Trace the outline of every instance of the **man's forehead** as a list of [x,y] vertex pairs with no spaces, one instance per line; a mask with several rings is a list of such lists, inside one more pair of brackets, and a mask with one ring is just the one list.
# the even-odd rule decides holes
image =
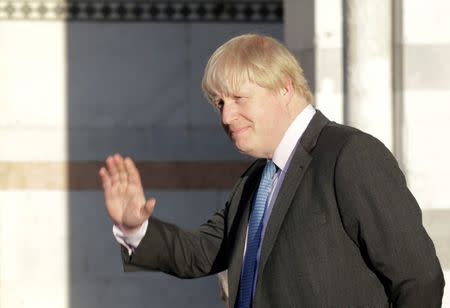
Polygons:
[[223,93],[218,93],[218,96],[238,96],[244,94],[250,94],[257,86],[256,84],[250,81],[245,81],[242,83],[238,83],[240,84],[233,85],[230,83],[225,86],[220,92],[222,92]]

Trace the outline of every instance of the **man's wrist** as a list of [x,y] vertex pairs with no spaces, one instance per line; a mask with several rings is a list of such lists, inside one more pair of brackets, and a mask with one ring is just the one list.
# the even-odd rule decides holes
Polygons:
[[116,225],[122,232],[124,236],[131,236],[139,231],[142,227],[144,223],[136,227],[132,228],[126,226],[122,224],[118,224]]
[[119,225],[114,225],[113,228],[113,232],[114,236],[119,243],[123,245],[129,249],[134,250],[139,244],[145,235],[146,231],[147,231],[148,221],[146,220],[142,225],[137,228],[133,229],[133,232],[122,230]]

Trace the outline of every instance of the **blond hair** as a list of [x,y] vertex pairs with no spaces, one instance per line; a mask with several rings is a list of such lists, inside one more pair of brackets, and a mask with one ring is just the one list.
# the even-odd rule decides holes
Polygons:
[[305,99],[308,103],[312,103],[313,97],[303,73],[301,66],[291,52],[283,45],[273,38],[255,34],[245,34],[231,39],[218,48],[211,56],[205,68],[202,84],[202,88],[206,97],[212,102],[217,95],[221,95],[230,96],[237,92],[242,84],[247,81],[255,83],[262,87],[275,91],[283,88],[288,80],[292,81],[293,86],[296,92]]

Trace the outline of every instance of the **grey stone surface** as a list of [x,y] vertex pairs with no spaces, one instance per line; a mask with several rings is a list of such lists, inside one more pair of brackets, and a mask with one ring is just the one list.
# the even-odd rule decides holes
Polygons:
[[158,273],[136,273],[130,274],[122,274],[114,279],[85,280],[71,284],[71,307],[95,308],[102,307],[164,308],[171,307],[197,307],[220,308],[224,308],[224,303],[220,301],[217,279],[215,277],[211,277],[194,280],[182,280]]
[[119,127],[95,129],[76,129],[70,131],[70,156],[72,160],[103,160],[108,155],[118,152],[132,157],[138,160],[240,160],[245,158],[234,149],[228,138],[220,127],[214,127],[202,126],[200,127],[182,127],[178,128],[168,127],[137,127],[123,128]]
[[104,24],[73,23],[68,26],[68,111],[69,155],[71,160],[100,160],[112,153],[121,152],[140,160],[231,160],[244,158],[236,152],[221,129],[219,116],[206,101],[201,92],[201,81],[207,60],[213,51],[223,42],[235,35],[250,32],[264,33],[282,39],[282,26],[278,24],[201,24]]
[[[73,23],[68,25],[67,37],[68,57],[68,154],[70,160],[103,160],[107,155],[118,152],[138,160],[237,160],[246,159],[236,152],[221,128],[219,116],[206,101],[201,92],[201,80],[206,62],[212,52],[222,43],[236,34],[251,32],[262,32],[282,39],[282,25],[278,24],[157,24],[103,24]],[[69,192],[69,257],[69,289],[70,307],[120,307],[124,306],[145,307],[221,307],[215,277],[184,281],[159,273],[145,273],[123,274],[119,255],[118,245],[112,237],[111,224],[104,209],[101,192]],[[153,193],[158,200],[154,215],[187,228],[195,228],[206,220],[213,212],[224,204],[228,193],[221,191],[185,192],[166,191]]]
[[[69,277],[70,307],[202,307],[222,307],[219,297],[216,277],[203,278],[191,280],[182,280],[160,273],[151,272],[131,273],[123,273],[121,264],[119,246],[114,240],[111,229],[112,225],[106,213],[103,203],[102,192],[71,192],[69,196]],[[157,198],[157,205],[154,213],[155,217],[177,224],[184,228],[194,229],[207,220],[215,211],[223,206],[228,195],[227,191],[210,191],[206,192],[196,191],[156,191],[147,193],[148,197],[153,196]]]
[[68,25],[67,34],[68,69],[69,127],[88,127],[93,124],[103,126],[126,125],[130,126],[155,125],[178,126],[188,124],[183,112],[186,108],[186,98],[188,74],[188,56],[185,42],[187,34],[186,26],[174,24],[101,24],[75,23]]

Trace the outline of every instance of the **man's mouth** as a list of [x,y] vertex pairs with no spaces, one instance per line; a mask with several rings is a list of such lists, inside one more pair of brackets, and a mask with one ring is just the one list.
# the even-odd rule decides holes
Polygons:
[[229,132],[230,136],[235,137],[233,136],[237,136],[247,131],[249,127],[247,126],[248,127],[234,128],[229,128]]

